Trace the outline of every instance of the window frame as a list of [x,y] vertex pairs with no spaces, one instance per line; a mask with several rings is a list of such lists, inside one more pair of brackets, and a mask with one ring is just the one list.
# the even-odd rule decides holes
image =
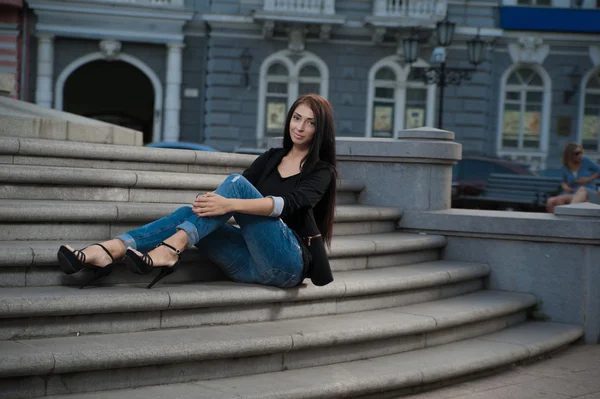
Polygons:
[[[600,74],[600,66],[598,66],[590,69],[582,78],[580,85],[581,89],[579,95],[579,106],[578,125],[576,141],[578,144],[582,145],[583,141],[583,120],[586,106],[585,102],[587,90],[587,86],[589,82],[596,74]],[[597,147],[596,151],[586,150],[586,154],[588,152],[600,155],[600,133],[599,131],[597,142]],[[598,92],[593,94],[600,94],[600,89],[592,89]]]
[[[256,128],[256,138],[257,144],[260,148],[265,144],[265,140],[272,136],[266,135],[265,110],[266,106],[267,86],[269,82],[276,81],[279,83],[287,83],[287,111],[298,97],[300,83],[319,83],[320,89],[319,93],[322,97],[327,98],[329,90],[329,70],[325,62],[315,54],[309,51],[295,52],[288,50],[281,50],[265,58],[261,64],[260,68],[258,98],[258,108]],[[288,74],[287,79],[279,75],[277,77],[267,75],[269,68],[275,63],[282,63],[288,70]],[[299,77],[300,71],[307,65],[314,66],[321,73],[320,80],[315,77]]]
[[[374,104],[376,100],[375,93],[377,87],[394,88],[394,94],[393,103],[394,109],[392,138],[397,139],[399,130],[404,130],[406,113],[406,96],[407,88],[412,88],[425,89],[427,93],[426,98],[426,111],[425,126],[434,126],[434,122],[436,91],[436,85],[422,84],[408,80],[411,70],[411,65],[404,65],[403,58],[397,55],[392,55],[379,60],[370,68],[368,78],[367,105],[366,116],[365,137],[373,137],[373,120]],[[390,68],[395,74],[395,81],[375,79],[377,72],[384,68]],[[422,59],[418,59],[412,66],[415,68],[428,68],[430,65]]]
[[[552,99],[552,82],[546,70],[540,64],[528,64],[518,63],[511,66],[505,70],[501,78],[500,85],[498,107],[498,114],[496,138],[496,147],[497,155],[501,157],[506,156],[514,160],[516,156],[533,157],[540,157],[540,166],[545,168],[545,159],[548,152],[550,132],[551,103]],[[542,111],[540,133],[540,141],[539,148],[527,148],[523,147],[513,148],[506,148],[502,147],[505,100],[507,91],[515,91],[508,88],[521,86],[526,87],[528,86],[516,85],[508,84],[509,77],[516,71],[522,68],[527,68],[532,70],[539,75],[542,81]],[[524,139],[524,133],[521,129],[518,142],[521,144]],[[520,105],[521,109],[526,105],[521,99]],[[523,91],[520,91],[520,97],[523,97]],[[527,90],[536,92],[539,90]]]

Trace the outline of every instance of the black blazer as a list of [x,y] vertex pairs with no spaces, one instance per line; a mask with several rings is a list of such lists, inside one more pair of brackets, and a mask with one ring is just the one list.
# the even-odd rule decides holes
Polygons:
[[[324,162],[319,161],[312,171],[301,175],[294,189],[282,196],[284,200],[284,208],[280,216],[287,225],[294,231],[303,250],[303,255],[305,266],[305,277],[310,277],[314,285],[322,286],[334,281],[322,237],[308,238],[321,234],[315,221],[313,209],[325,194],[334,175],[331,166]],[[274,171],[288,151],[283,148],[272,148],[257,158],[249,168],[243,172],[243,176],[259,190],[262,182]]]

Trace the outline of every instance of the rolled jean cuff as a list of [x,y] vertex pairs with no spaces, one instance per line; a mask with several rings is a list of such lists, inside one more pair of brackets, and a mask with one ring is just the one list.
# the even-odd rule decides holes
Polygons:
[[133,237],[126,233],[115,237],[120,240],[124,243],[126,248],[138,249],[135,241]]
[[188,239],[188,247],[194,246],[195,244],[199,242],[199,236],[197,228],[194,224],[189,221],[185,221],[182,223],[175,227],[178,230],[182,230],[186,232]]

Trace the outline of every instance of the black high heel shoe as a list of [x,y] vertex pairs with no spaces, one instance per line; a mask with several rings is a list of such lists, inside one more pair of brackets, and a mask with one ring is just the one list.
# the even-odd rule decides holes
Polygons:
[[93,282],[103,277],[108,275],[112,272],[114,261],[114,259],[110,252],[101,244],[97,243],[98,244],[92,244],[100,247],[111,257],[111,263],[103,267],[86,263],[86,255],[82,252],[85,248],[81,250],[70,250],[64,246],[61,246],[57,254],[58,263],[62,271],[67,274],[72,274],[80,271],[86,269],[92,270],[93,275],[79,287],[81,289],[89,285]]
[[127,249],[124,259],[132,271],[137,274],[144,275],[151,273],[154,269],[160,269],[160,273],[155,278],[146,288],[149,289],[166,276],[174,272],[181,262],[181,251],[178,249],[161,241],[156,247],[165,246],[177,253],[178,259],[176,263],[172,266],[167,266],[153,267],[153,260],[149,255],[145,254],[140,257],[137,253],[130,249]]

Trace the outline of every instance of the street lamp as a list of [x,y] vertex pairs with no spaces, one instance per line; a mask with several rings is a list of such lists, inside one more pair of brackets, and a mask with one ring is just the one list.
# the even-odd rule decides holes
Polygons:
[[455,23],[449,21],[447,17],[443,18],[445,19],[436,24],[436,31],[438,40],[438,44],[443,47],[446,47],[450,45],[453,39],[455,28]]
[[[432,54],[432,62],[441,64],[439,67],[433,67],[422,70],[415,71],[418,78],[422,78],[426,84],[436,84],[440,89],[439,95],[438,116],[438,128],[443,129],[443,108],[444,88],[450,84],[459,86],[462,80],[469,80],[476,68],[446,68],[446,47],[451,45],[453,39],[455,28],[455,23],[449,21],[447,17],[436,24],[436,30],[439,47],[435,48]],[[479,65],[483,60],[483,51],[486,43],[478,35],[467,42],[467,50],[469,62],[475,66]],[[414,34],[403,40],[404,61],[412,65],[418,58],[419,40]]]

